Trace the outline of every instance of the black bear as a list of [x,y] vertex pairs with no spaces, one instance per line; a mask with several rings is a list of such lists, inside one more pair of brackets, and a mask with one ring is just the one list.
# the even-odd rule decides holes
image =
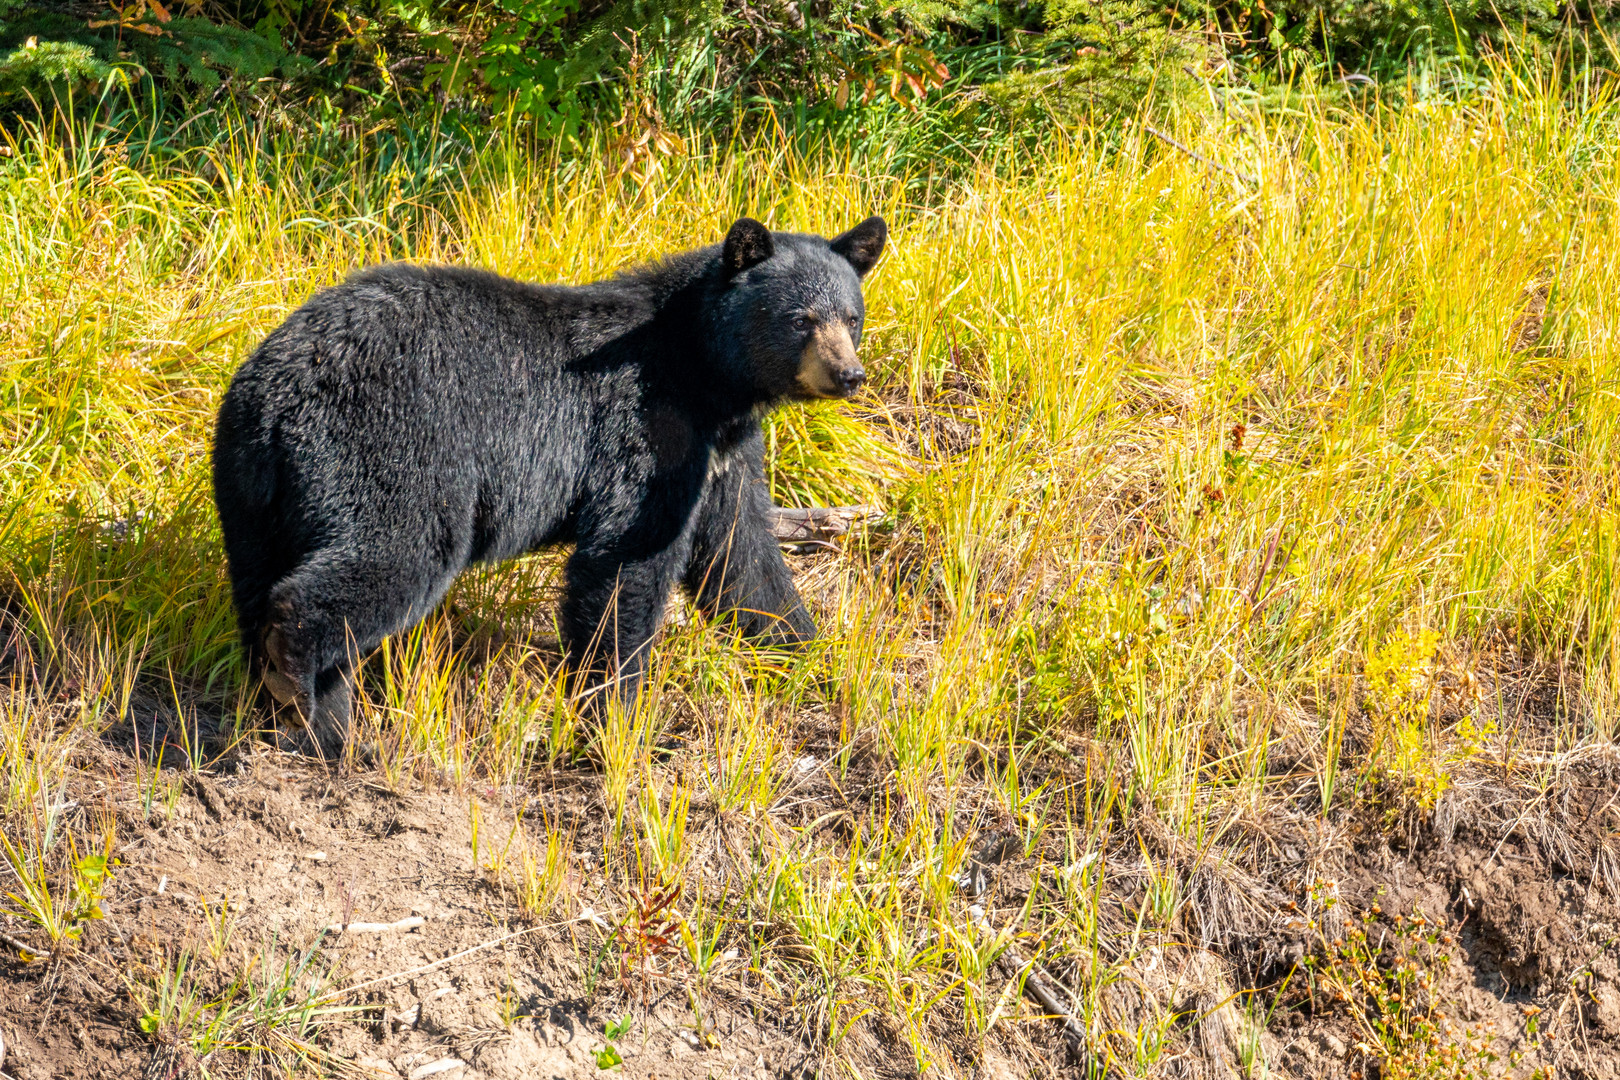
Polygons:
[[632,699],[670,590],[680,584],[706,613],[732,618],[746,634],[776,644],[798,644],[816,634],[767,523],[760,416],[786,399],[849,397],[866,379],[856,354],[865,314],[860,282],[884,250],[886,223],[874,216],[834,239],[771,231],[754,219],[738,219],[722,242],[585,286],[533,285],[470,269],[395,264],[372,268],[312,297],[266,338],[236,373],[220,407],[214,447],[213,480],[242,642],[255,677],[282,703],[298,705],[316,753],[335,757],[347,743],[356,659],[429,614],[468,565],[509,559],[552,544],[573,543],[559,619],[566,657],[590,685]]

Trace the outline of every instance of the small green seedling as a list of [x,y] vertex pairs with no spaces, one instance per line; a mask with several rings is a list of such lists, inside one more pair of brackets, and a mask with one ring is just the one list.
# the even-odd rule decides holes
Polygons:
[[614,1044],[628,1034],[633,1023],[631,1015],[627,1014],[620,1019],[608,1022],[605,1026],[604,1035],[606,1044],[603,1049],[595,1052],[595,1057],[599,1070],[607,1070],[622,1064],[623,1060],[622,1054]]

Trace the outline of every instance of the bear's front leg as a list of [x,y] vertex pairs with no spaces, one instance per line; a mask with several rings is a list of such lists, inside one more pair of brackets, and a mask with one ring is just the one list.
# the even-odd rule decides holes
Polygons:
[[566,590],[560,613],[562,641],[568,664],[583,676],[588,690],[609,694],[627,706],[635,700],[643,680],[652,641],[660,624],[666,601],[684,563],[685,550],[668,550],[643,558],[626,560],[610,549],[600,552],[581,544],[565,567]]
[[763,472],[763,437],[756,431],[714,471],[696,516],[691,556],[682,581],[699,608],[710,617],[730,618],[746,636],[769,645],[796,645],[812,640],[818,631],[799,594],[766,517],[771,504]]

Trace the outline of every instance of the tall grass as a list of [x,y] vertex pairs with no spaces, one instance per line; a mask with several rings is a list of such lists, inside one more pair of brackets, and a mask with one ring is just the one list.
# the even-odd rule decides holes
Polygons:
[[[1615,103],[1606,88],[1539,84],[1506,68],[1472,103],[1185,117],[1170,135],[1196,156],[1140,131],[1110,143],[1080,135],[1042,154],[989,162],[957,183],[922,186],[871,161],[810,156],[768,141],[674,161],[641,187],[590,161],[560,162],[493,144],[426,189],[355,141],[339,169],[268,135],[132,166],[120,143],[23,133],[0,165],[0,586],[40,674],[0,699],[7,821],[23,821],[65,768],[61,737],[114,723],[138,686],[181,686],[195,706],[248,726],[206,465],[213,412],[234,366],[295,304],[361,264],[388,258],[459,261],[534,280],[586,281],[660,253],[712,241],[743,212],[782,228],[832,232],[876,211],[890,218],[893,244],[868,284],[870,393],[848,405],[789,407],[771,421],[774,487],[790,502],[875,503],[885,517],[836,553],[797,560],[825,640],[797,658],[760,653],[705,625],[678,621],[661,641],[651,699],[607,734],[600,782],[616,818],[601,855],[623,894],[686,873],[707,912],[750,912],[703,932],[738,947],[759,991],[796,1005],[835,1054],[871,1009],[889,1017],[920,1063],[954,1070],[948,1046],[991,1036],[1018,1015],[991,963],[1010,941],[1070,968],[1093,1049],[1125,1071],[1153,1074],[1184,1039],[1143,990],[1120,1012],[1152,949],[1263,919],[1261,878],[1284,862],[1251,842],[1269,823],[1301,814],[1329,823],[1371,807],[1388,826],[1455,812],[1476,761],[1548,760],[1620,727],[1620,340]],[[556,561],[547,556],[463,582],[442,612],[371,660],[361,710],[391,784],[421,772],[531,784],[573,754],[573,723],[548,650]],[[973,832],[1005,830],[1042,868],[1025,899],[977,930],[955,883]],[[691,838],[722,818],[750,839],[727,847],[740,872],[721,876]],[[844,827],[795,832],[787,809],[809,796]],[[1534,678],[1557,688],[1553,708],[1527,713],[1518,689]],[[678,722],[693,751],[666,759],[650,748]],[[77,687],[77,710],[46,714],[49,685]],[[1137,896],[1123,925],[1112,896]]]

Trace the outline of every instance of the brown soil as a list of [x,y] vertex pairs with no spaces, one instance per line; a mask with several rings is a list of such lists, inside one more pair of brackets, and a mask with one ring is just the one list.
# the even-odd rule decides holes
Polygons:
[[[1423,831],[1412,850],[1396,852],[1384,844],[1352,845],[1335,861],[1341,902],[1319,933],[1290,941],[1283,954],[1293,956],[1345,935],[1358,914],[1377,909],[1367,935],[1393,943],[1418,914],[1432,931],[1445,935],[1427,969],[1435,978],[1431,995],[1445,1040],[1464,1047],[1471,1039],[1484,1051],[1468,1055],[1479,1073],[1437,1071],[1423,1076],[1565,1076],[1579,1080],[1620,1079],[1620,907],[1616,893],[1619,808],[1612,751],[1600,765],[1575,765],[1540,795],[1496,789],[1486,782],[1451,797],[1457,821],[1449,837],[1436,828]],[[1293,989],[1272,1018],[1284,1073],[1348,1079],[1379,1076],[1376,1060],[1356,1048],[1373,1040],[1346,1004],[1321,998],[1311,1003],[1302,988]]]
[[[126,788],[132,759],[113,737],[81,761],[73,812],[88,829],[99,812],[116,814],[121,848],[110,894],[69,964],[0,959],[0,1069],[15,1079],[195,1075],[183,1051],[139,1030],[140,1012],[124,978],[179,945],[209,948],[208,908],[227,898],[236,922],[225,953],[284,957],[319,947],[309,969],[332,990],[361,987],[334,1000],[360,1008],[324,1026],[314,1041],[325,1058],[376,1077],[507,1078],[595,1076],[606,1025],[627,1013],[635,1018],[618,1075],[649,1078],[807,1076],[835,1072],[810,1021],[750,985],[745,958],[702,985],[668,953],[623,973],[587,912],[611,910],[588,855],[575,858],[565,892],[551,921],[523,922],[511,894],[474,868],[469,805],[476,801],[487,834],[503,833],[515,816],[574,832],[577,852],[601,851],[600,776],[562,770],[524,790],[460,789],[422,777],[403,795],[366,774],[341,778],[297,756],[254,745],[206,775],[168,774],[181,788],[171,815],[151,819],[97,793]],[[1402,918],[1416,913],[1451,936],[1426,967],[1440,1011],[1484,1049],[1467,1058],[1483,1071],[1423,1075],[1620,1078],[1620,906],[1616,902],[1619,809],[1613,756],[1563,764],[1559,781],[1538,794],[1480,782],[1454,791],[1402,851],[1388,846],[1387,820],[1347,818],[1324,824],[1306,814],[1233,826],[1230,864],[1184,851],[1162,826],[1138,820],[1135,850],[1186,864],[1189,904],[1174,937],[1124,952],[1147,882],[1118,854],[1111,866],[1101,951],[1131,974],[1104,995],[1114,1020],[1171,1013],[1184,1048],[1152,1075],[1237,1076],[1257,1050],[1274,1074],[1369,1080],[1380,1075],[1366,1004],[1309,991],[1295,965],[1322,956],[1375,904],[1371,935],[1394,941]],[[1054,1023],[1034,1021],[956,1056],[962,1076],[1082,1074]],[[1011,918],[1056,859],[1008,859],[991,867],[982,906],[995,925]],[[870,1076],[916,1076],[905,1044],[873,1017],[848,1038],[840,1052]],[[321,932],[337,922],[391,922],[416,915],[421,927],[383,932]],[[214,1076],[252,1075],[254,1062],[226,1049],[205,1064]],[[1304,921],[1312,886],[1338,896],[1316,929]],[[1085,974],[1077,964],[1052,963],[1047,977],[1072,986]],[[948,1000],[938,1006],[941,1033],[962,1025]],[[0,931],[34,941],[20,920],[0,917]],[[806,789],[805,816],[817,813],[820,790]]]
[[[1479,776],[1451,790],[1421,823],[1393,821],[1371,810],[1320,820],[1269,806],[1264,819],[1234,824],[1222,854],[1193,852],[1150,818],[1137,819],[1134,839],[1159,865],[1180,864],[1190,894],[1176,933],[1158,939],[1140,932],[1147,877],[1117,851],[1110,867],[1110,903],[1100,911],[1100,952],[1127,974],[1100,995],[1104,1016],[1127,1027],[1170,1013],[1179,1049],[1147,1076],[1313,1076],[1326,1080],[1522,1078],[1620,1079],[1620,752],[1598,745],[1556,763],[1556,779],[1537,791]],[[1428,980],[1383,1010],[1365,993],[1337,1001],[1321,974],[1328,959],[1351,955],[1350,934],[1359,926],[1379,955],[1367,966],[1385,986],[1396,990],[1395,959],[1405,956]],[[1428,1055],[1408,1053],[1406,1072],[1386,1063],[1380,1025],[1416,1027],[1427,1019],[1436,1034]],[[997,905],[1002,912],[1017,912],[1039,877],[1052,872],[1027,860],[998,867]],[[1075,987],[1085,980],[1084,961],[1049,966],[1059,983]],[[1054,1061],[1065,1057],[1053,1024],[1034,1043]]]
[[[223,1050],[200,1063],[172,1040],[145,1032],[128,975],[150,975],[183,948],[198,954],[197,970],[260,970],[311,957],[301,989],[315,987],[352,1011],[323,1023],[308,1053],[320,1072],[462,1080],[620,1075],[667,1080],[813,1076],[825,1072],[826,1054],[810,1018],[757,991],[744,958],[721,959],[713,979],[700,982],[671,949],[655,950],[626,970],[614,929],[628,921],[622,896],[608,894],[598,860],[608,819],[600,775],[589,766],[555,772],[532,787],[498,789],[418,773],[403,793],[383,785],[375,772],[341,775],[308,758],[258,742],[228,748],[221,733],[203,731],[203,748],[213,766],[190,770],[183,727],[171,706],[154,694],[134,701],[128,715],[74,761],[66,824],[88,836],[109,816],[116,824],[118,864],[96,919],[64,963],[20,959],[15,948],[0,948],[0,1080],[127,1076],[148,1078],[281,1076],[263,1057]],[[532,838],[558,828],[572,839],[567,881],[548,919],[525,919],[512,889],[475,868],[472,806],[478,807],[484,864],[520,820]],[[877,1017],[855,1025],[842,1044],[869,1077],[917,1076],[914,1059]],[[138,757],[151,761],[161,746],[174,794],[172,810],[138,808],[131,799]],[[814,794],[782,819],[803,826],[831,791],[824,775],[801,776],[796,794]],[[628,1015],[632,1031],[615,1042],[623,1064],[606,1074],[596,1062],[609,1024]],[[41,936],[20,919],[0,912],[0,932],[43,949]],[[223,954],[205,959],[223,900],[233,923]],[[423,925],[379,932],[334,931],[334,924],[389,923],[414,917]],[[726,828],[695,799],[693,814],[711,840]],[[1016,1075],[992,1052],[982,1075]],[[836,742],[836,724],[826,747],[806,731],[802,746],[822,754]],[[228,982],[219,976],[201,986],[217,996]]]
[[[323,1029],[320,1049],[373,1075],[407,1077],[448,1058],[464,1063],[430,1074],[448,1080],[595,1076],[605,1025],[629,1010],[638,1022],[618,1046],[625,1060],[619,1076],[665,1078],[791,1076],[815,1063],[792,1019],[765,1015],[721,994],[706,993],[702,1032],[678,980],[663,978],[658,956],[624,982],[599,955],[600,934],[578,919],[535,924],[516,920],[511,899],[472,868],[469,798],[479,801],[487,828],[516,812],[538,815],[538,800],[514,803],[514,793],[430,791],[399,795],[364,779],[340,779],[298,756],[259,749],[243,757],[233,775],[192,778],[165,825],[120,821],[119,835],[135,839],[123,847],[103,920],[90,925],[81,955],[92,960],[55,969],[47,962],[21,963],[13,954],[0,969],[0,1033],[6,1040],[4,1071],[19,1080],[99,1076],[190,1075],[190,1062],[137,1030],[139,1011],[116,975],[166,943],[189,942],[206,949],[209,934],[203,906],[227,897],[236,922],[229,949],[301,950],[320,942],[318,969],[330,964],[330,988],[372,984],[340,1000],[366,1008]],[[564,777],[544,799],[550,819],[577,828],[591,809]],[[405,931],[321,933],[324,927],[347,922],[389,923],[419,915],[425,924]],[[586,862],[575,873],[567,902],[575,914],[589,905],[596,885]],[[216,1075],[233,1075],[248,1062],[205,1062]],[[7,931],[22,933],[20,922],[7,918]]]

